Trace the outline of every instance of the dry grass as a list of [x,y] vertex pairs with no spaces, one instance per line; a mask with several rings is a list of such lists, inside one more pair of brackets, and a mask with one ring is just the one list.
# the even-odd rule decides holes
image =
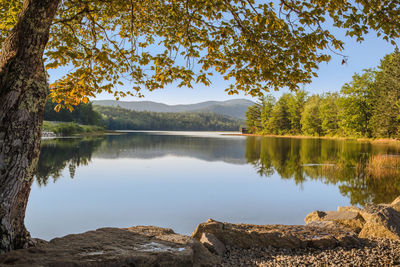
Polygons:
[[265,134],[244,134],[238,133],[240,134],[224,134],[222,135],[244,136],[249,136],[270,137],[290,138],[303,139],[321,139],[342,140],[353,140],[361,142],[370,142],[371,144],[384,145],[400,145],[400,139],[388,138],[378,138],[380,139],[366,138],[349,137],[341,136],[317,136],[297,135],[293,135],[287,134],[283,135]]
[[330,136],[316,136],[296,135],[291,135],[287,134],[283,135],[265,134],[244,134],[238,133],[240,134],[223,134],[223,135],[242,136],[249,136],[268,137],[286,138],[303,139],[323,139],[342,140],[356,140],[356,139],[348,137]]
[[383,139],[375,139],[370,141],[373,143],[380,143],[387,144],[396,143],[400,143],[400,140],[396,139],[393,139],[385,138]]
[[368,162],[366,170],[369,175],[374,178],[381,178],[391,176],[399,175],[400,173],[400,155],[395,155],[379,154],[371,157]]

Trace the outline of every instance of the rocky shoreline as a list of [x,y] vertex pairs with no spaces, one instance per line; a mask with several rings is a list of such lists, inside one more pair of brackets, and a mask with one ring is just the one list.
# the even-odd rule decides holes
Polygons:
[[289,249],[259,248],[243,249],[241,248],[229,247],[221,265],[225,267],[242,266],[260,266],[264,267],[269,266],[400,266],[400,242],[388,239],[374,239],[372,240],[366,239],[353,248],[339,247],[327,249],[316,249],[312,248],[298,249]]
[[13,251],[0,256],[0,266],[396,266],[400,265],[400,197],[391,203],[378,205],[370,204],[361,209],[356,207],[339,207],[337,211],[313,211],[305,217],[306,225],[257,225],[224,223],[212,220],[200,224],[190,237],[174,233],[174,230],[150,226],[138,226],[124,229],[112,228],[104,228],[80,234],[75,234],[47,241],[36,239],[34,247]]

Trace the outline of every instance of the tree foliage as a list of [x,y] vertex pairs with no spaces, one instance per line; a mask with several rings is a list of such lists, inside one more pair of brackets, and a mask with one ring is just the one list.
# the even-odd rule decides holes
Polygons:
[[[297,134],[317,136],[325,135],[330,136],[371,137],[400,138],[400,52],[396,49],[394,53],[385,56],[377,70],[367,69],[361,74],[354,74],[351,82],[345,84],[339,93],[327,93],[308,97],[304,91],[298,91],[294,94],[283,94],[279,100],[268,109],[258,109],[261,118],[268,118],[268,123],[263,123],[261,129],[250,128],[250,131],[265,134]],[[248,116],[247,121],[248,126],[252,125],[252,118]],[[262,101],[253,107],[261,107]]]
[[102,119],[99,113],[93,110],[92,103],[85,103],[87,104],[82,103],[76,106],[72,112],[68,110],[63,109],[58,112],[54,110],[57,104],[50,99],[46,103],[44,115],[44,120],[51,121],[74,122],[86,125],[97,125],[102,126]]
[[320,109],[321,98],[317,95],[312,95],[308,100],[305,105],[301,120],[302,128],[302,132],[307,135],[315,136],[319,136],[322,135],[322,127]]
[[374,103],[374,112],[371,119],[372,121],[371,125],[374,135],[385,137],[392,137],[399,136],[400,130],[399,128],[400,124],[400,60],[400,54],[397,48],[394,53],[386,56],[382,61],[376,76],[374,87],[375,100]]
[[212,113],[164,113],[158,112],[136,111],[115,107],[95,106],[95,110],[101,114],[103,122],[107,129],[114,130],[181,130],[222,131],[237,131],[242,123],[241,121],[229,118],[225,116]]
[[289,118],[291,126],[291,133],[297,134],[296,133],[301,133],[301,115],[302,115],[307,98],[307,93],[303,90],[297,90],[294,95],[290,94],[288,98],[287,109],[288,107]]
[[321,101],[320,104],[319,109],[321,124],[321,132],[325,135],[329,136],[333,136],[340,135],[341,133],[339,125],[340,122],[338,100],[339,102],[340,97],[338,93],[327,93],[321,97]]
[[257,132],[261,130],[263,126],[262,127],[261,120],[261,112],[263,104],[262,100],[261,103],[257,103],[248,107],[248,109],[245,114],[246,118],[246,123],[250,130],[250,132]]
[[284,94],[276,103],[272,109],[268,125],[269,129],[271,129],[272,130],[274,134],[285,134],[289,133],[291,129],[291,125],[290,123],[288,103],[291,95],[289,94]]
[[262,98],[262,108],[260,111],[260,115],[261,125],[262,129],[269,129],[270,127],[270,125],[269,125],[272,112],[274,106],[276,102],[275,98],[274,97],[270,95],[267,95]]
[[[357,0],[353,1],[335,0],[326,1],[320,0],[282,0],[278,2],[257,2],[253,0],[144,0],[138,1],[112,0],[63,0],[60,5],[50,33],[50,37],[45,54],[47,69],[63,68],[69,72],[51,85],[51,97],[62,106],[71,107],[81,102],[87,103],[88,99],[102,92],[108,92],[118,97],[130,94],[141,96],[143,89],[153,90],[174,82],[181,86],[193,87],[193,83],[209,84],[214,70],[232,83],[227,92],[233,94],[241,90],[254,96],[265,90],[282,88],[297,89],[298,85],[311,82],[319,63],[331,60],[330,50],[341,51],[344,43],[326,29],[341,28],[349,35],[360,41],[368,31],[374,30],[385,39],[392,41],[400,36],[398,0]],[[0,0],[0,45],[11,28],[18,22],[18,14],[22,8],[22,0]],[[125,83],[130,85],[129,90],[122,89]]]
[[349,83],[347,83],[342,87],[341,92],[342,97],[339,102],[341,107],[341,117],[342,115],[341,125],[345,134],[353,136],[365,136],[370,137],[370,127],[369,121],[373,111],[373,103],[375,100],[373,96],[373,89],[375,78],[375,72],[370,69],[365,71],[362,75],[357,74],[353,75],[353,80]]

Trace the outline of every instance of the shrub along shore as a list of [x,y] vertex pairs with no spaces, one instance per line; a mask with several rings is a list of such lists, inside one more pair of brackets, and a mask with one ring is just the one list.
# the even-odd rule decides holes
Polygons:
[[73,122],[56,122],[44,121],[43,126],[43,131],[47,132],[51,132],[55,134],[57,136],[64,136],[81,135],[100,134],[104,133],[105,129],[104,127],[95,125],[84,125]]

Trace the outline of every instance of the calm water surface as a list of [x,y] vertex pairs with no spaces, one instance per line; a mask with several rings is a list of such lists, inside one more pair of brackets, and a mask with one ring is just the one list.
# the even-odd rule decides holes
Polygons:
[[399,154],[400,146],[378,145],[362,142],[338,140],[232,136],[206,132],[131,132],[122,134],[97,137],[52,139],[43,141],[36,177],[29,200],[25,222],[33,237],[48,239],[72,233],[77,233],[102,227],[127,227],[137,225],[153,225],[172,228],[179,233],[190,234],[198,224],[210,218],[222,221],[262,224],[302,224],[306,214],[314,210],[335,210],[338,205],[362,205],[368,202],[389,202],[400,194]]

